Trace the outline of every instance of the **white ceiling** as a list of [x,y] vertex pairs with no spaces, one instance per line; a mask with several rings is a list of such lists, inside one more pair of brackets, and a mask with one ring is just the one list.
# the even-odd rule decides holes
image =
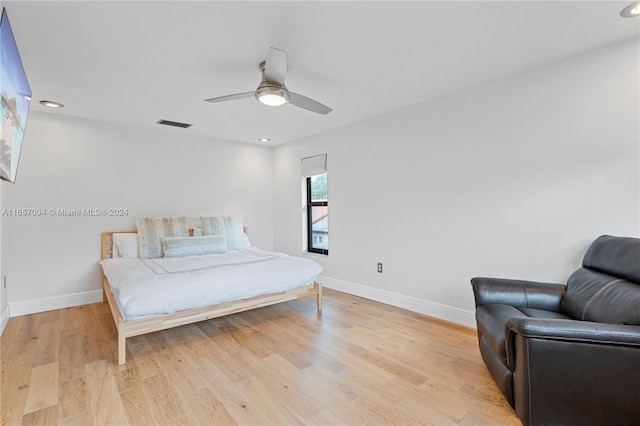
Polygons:
[[[117,1],[4,1],[33,91],[32,109],[59,114],[226,140],[255,143],[259,137],[271,137],[270,145],[284,143],[414,104],[448,93],[632,37],[639,38],[640,20],[618,17],[628,1],[515,1],[309,2]],[[254,90],[261,80],[257,65],[264,59],[270,46],[288,51],[289,65],[286,82],[288,89],[317,100],[333,108],[333,112],[325,116],[288,105],[268,108],[251,98],[216,104],[203,102],[207,98]],[[155,124],[160,119],[193,123],[191,129],[176,129]],[[43,98],[64,103],[66,108],[52,111],[36,103]]]

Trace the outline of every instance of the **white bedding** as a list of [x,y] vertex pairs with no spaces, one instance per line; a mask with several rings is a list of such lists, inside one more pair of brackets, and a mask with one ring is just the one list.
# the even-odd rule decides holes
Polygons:
[[136,258],[103,259],[100,263],[125,321],[151,316],[173,313],[182,310],[202,307],[223,302],[241,299],[254,296],[285,291],[313,283],[322,270],[320,265],[308,259],[290,256],[282,253],[266,251],[253,247],[225,253],[177,258],[140,259]]

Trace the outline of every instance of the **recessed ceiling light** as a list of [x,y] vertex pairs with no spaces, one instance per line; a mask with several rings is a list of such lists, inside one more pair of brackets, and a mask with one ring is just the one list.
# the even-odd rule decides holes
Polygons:
[[259,138],[258,141],[263,142],[269,142],[270,140],[270,138],[269,138],[261,137],[263,138]]
[[52,108],[60,108],[64,107],[64,105],[60,103],[53,101],[45,100],[41,100],[39,103],[44,106]]
[[623,9],[620,13],[620,16],[629,18],[630,17],[636,17],[640,16],[640,1],[636,1]]

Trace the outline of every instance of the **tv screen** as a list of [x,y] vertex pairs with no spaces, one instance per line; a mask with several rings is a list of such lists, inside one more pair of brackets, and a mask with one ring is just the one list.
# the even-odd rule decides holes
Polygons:
[[0,140],[0,179],[15,183],[16,174],[21,152],[26,122],[32,94],[7,15],[6,10],[3,8],[0,24],[0,77],[1,111],[0,123],[1,127]]

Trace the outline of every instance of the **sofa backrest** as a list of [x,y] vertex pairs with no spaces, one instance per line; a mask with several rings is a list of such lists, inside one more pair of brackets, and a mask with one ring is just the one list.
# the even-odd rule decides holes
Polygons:
[[567,283],[567,291],[561,303],[561,312],[576,319],[590,321],[607,323],[640,325],[640,239],[636,238],[618,237],[604,235],[595,240],[588,249],[583,260],[583,267],[572,274]]
[[582,266],[593,270],[622,278],[640,285],[640,238],[618,237],[606,235],[602,235],[595,240],[588,249],[584,256]]

